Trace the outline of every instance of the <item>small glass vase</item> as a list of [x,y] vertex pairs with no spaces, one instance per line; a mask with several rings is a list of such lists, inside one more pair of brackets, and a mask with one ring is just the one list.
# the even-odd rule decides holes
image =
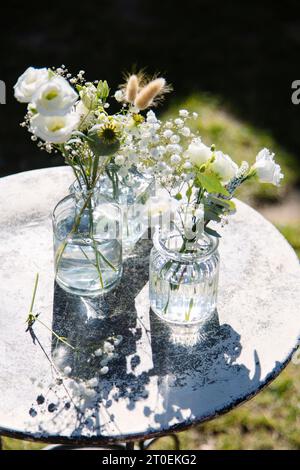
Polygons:
[[55,275],[57,283],[68,292],[82,296],[98,296],[111,290],[119,283],[122,273],[122,215],[119,206],[111,199],[102,195],[97,191],[81,191],[77,190],[58,203],[53,212],[54,253],[55,261]]
[[146,231],[148,227],[147,220],[144,209],[146,204],[150,197],[155,195],[155,182],[152,176],[142,174],[134,167],[130,168],[126,176],[119,176],[116,165],[110,164],[107,168],[107,172],[99,180],[98,186],[99,190],[102,194],[107,194],[115,200],[116,200],[122,209],[123,219],[123,253],[124,257],[130,254],[136,244]]
[[182,235],[176,230],[161,233],[156,230],[153,240],[154,245],[150,257],[150,274],[149,278],[150,290],[150,302],[152,310],[163,320],[178,325],[190,325],[204,323],[212,317],[216,308],[217,299],[219,266],[218,239],[203,233],[200,239],[188,250],[182,253]]

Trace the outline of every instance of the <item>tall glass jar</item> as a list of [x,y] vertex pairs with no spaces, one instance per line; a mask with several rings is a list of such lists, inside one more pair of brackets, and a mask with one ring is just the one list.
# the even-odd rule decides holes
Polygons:
[[116,286],[122,276],[122,217],[120,208],[111,198],[105,197],[97,191],[81,191],[77,190],[59,202],[53,211],[53,222],[55,269],[56,281],[66,291],[83,296],[97,296],[109,291]]
[[111,197],[116,200],[122,209],[123,219],[123,252],[124,256],[128,255],[133,249],[135,245],[148,228],[147,221],[144,210],[145,205],[151,196],[155,196],[155,182],[152,176],[142,174],[134,166],[129,169],[126,176],[122,176],[118,173],[116,164],[108,165],[106,174],[100,179],[98,185],[99,191],[103,194],[107,194]]
[[219,265],[218,240],[205,234],[186,250],[182,251],[182,235],[176,230],[166,232],[156,231],[153,240],[154,245],[150,257],[150,302],[152,310],[163,320],[176,324],[194,324],[206,322],[213,314],[216,307],[217,300]]
[[[148,227],[148,220],[145,216],[145,206],[150,197],[155,195],[155,182],[152,176],[141,174],[135,167],[131,167],[125,177],[118,173],[118,167],[115,163],[107,164],[106,172],[98,179],[95,190],[104,195],[110,197],[117,202],[122,212],[122,240],[123,258],[130,254],[136,244],[146,231]],[[76,180],[70,187],[70,193],[73,194],[81,188]],[[80,186],[85,187],[82,181]]]

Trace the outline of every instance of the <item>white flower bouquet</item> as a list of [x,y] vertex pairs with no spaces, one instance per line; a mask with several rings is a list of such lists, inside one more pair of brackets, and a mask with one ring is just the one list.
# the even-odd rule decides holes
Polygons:
[[[81,284],[83,277],[86,281],[78,291],[81,295],[96,295],[114,287],[113,272],[121,273],[121,249],[115,244],[109,250],[106,243],[99,242],[98,227],[106,227],[113,211],[98,208],[99,199],[94,192],[101,192],[102,178],[105,173],[110,180],[115,193],[122,179],[126,179],[133,168],[143,175],[155,178],[157,189],[162,188],[165,194],[149,202],[149,213],[157,220],[157,214],[165,212],[176,206],[177,212],[172,221],[171,235],[162,235],[155,245],[155,250],[150,263],[150,295],[152,308],[157,313],[166,315],[170,311],[170,319],[181,321],[180,308],[183,313],[185,322],[196,321],[206,308],[211,312],[215,306],[215,301],[211,301],[217,289],[211,277],[217,278],[216,242],[211,240],[219,237],[217,230],[209,222],[224,223],[227,217],[235,211],[235,205],[232,199],[238,187],[245,182],[255,178],[264,183],[279,185],[283,175],[271,152],[267,149],[260,150],[252,167],[245,161],[239,167],[232,158],[213,146],[207,146],[189,123],[198,118],[197,113],[182,109],[174,119],[160,120],[151,108],[156,105],[171,88],[163,78],[157,77],[149,80],[142,73],[129,75],[113,96],[120,105],[120,111],[109,115],[109,86],[105,80],[89,82],[84,79],[84,71],[79,72],[74,78],[64,66],[57,69],[37,69],[30,67],[19,79],[15,86],[15,95],[18,101],[28,104],[25,120],[21,125],[27,127],[37,145],[48,152],[60,152],[65,161],[73,170],[82,200],[76,208],[71,225],[64,220],[64,234],[55,245],[56,271],[67,272],[75,272],[77,264],[85,262],[84,271],[79,269],[75,283]],[[206,266],[207,280],[203,274],[203,257],[214,260],[210,266]],[[211,283],[214,294],[205,291],[205,283]],[[76,242],[68,252],[68,243],[76,236]],[[68,282],[60,282],[64,288],[75,280],[71,277]],[[87,275],[87,263],[91,267]]]

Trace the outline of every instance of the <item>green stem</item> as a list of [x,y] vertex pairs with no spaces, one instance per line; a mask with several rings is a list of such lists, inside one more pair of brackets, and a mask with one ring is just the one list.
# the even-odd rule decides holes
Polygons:
[[34,287],[33,294],[30,307],[30,313],[29,311],[30,315],[32,313],[35,301],[36,294],[39,280],[39,274],[37,273],[35,278],[35,282]]
[[60,261],[61,261],[62,256],[68,243],[67,239],[76,232],[79,227],[80,222],[84,211],[87,207],[92,196],[92,194],[89,194],[89,195],[85,201],[79,213],[75,219],[74,225],[68,234],[65,238],[67,238],[61,244],[58,248],[57,251],[55,258],[56,272],[56,276],[58,271]]
[[89,204],[89,208],[90,228],[90,237],[92,241],[95,254],[95,259],[96,261],[95,266],[98,273],[100,284],[100,286],[103,290],[104,286],[103,279],[99,258],[99,254],[97,244],[94,238],[94,231],[93,212],[92,205],[90,200]]
[[34,319],[40,323],[42,325],[49,331],[61,342],[65,344],[72,349],[75,350],[76,348],[70,344],[62,337],[57,334],[42,321],[38,318],[39,317],[34,316]]

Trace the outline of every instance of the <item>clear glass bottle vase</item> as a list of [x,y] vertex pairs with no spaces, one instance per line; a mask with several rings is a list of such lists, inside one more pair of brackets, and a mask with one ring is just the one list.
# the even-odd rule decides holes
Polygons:
[[104,196],[97,191],[82,191],[78,189],[59,202],[53,212],[54,255],[55,263],[55,275],[57,283],[65,290],[71,293],[83,296],[97,296],[109,291],[117,285],[120,280],[122,273],[122,215],[119,207],[113,199]]
[[[144,175],[137,170],[134,166],[130,168],[125,176],[121,176],[118,171],[118,166],[112,163],[107,166],[106,171],[98,180],[94,189],[104,196],[108,196],[117,202],[122,212],[122,240],[123,258],[129,255],[133,250],[136,244],[146,231],[148,227],[148,220],[145,216],[145,206],[150,197],[155,195],[155,181],[153,177],[149,175]],[[73,194],[80,189],[79,181],[75,181],[70,187],[70,193]],[[84,182],[81,182],[81,186],[84,187]]]
[[187,250],[183,248],[183,237],[177,230],[162,232],[156,231],[153,240],[154,245],[150,257],[150,273],[149,277],[150,293],[150,302],[152,310],[163,320],[174,324],[200,324],[205,322],[213,315],[216,308],[217,298],[219,266],[218,239],[202,233],[201,238]]
[[135,245],[146,231],[148,227],[147,220],[144,209],[146,204],[150,197],[155,195],[155,182],[152,176],[142,174],[133,166],[128,171],[127,176],[122,176],[118,173],[116,165],[110,164],[107,169],[106,174],[101,177],[98,184],[99,191],[103,194],[107,194],[115,200],[116,200],[122,209],[123,219],[123,254],[126,256],[131,253]]

